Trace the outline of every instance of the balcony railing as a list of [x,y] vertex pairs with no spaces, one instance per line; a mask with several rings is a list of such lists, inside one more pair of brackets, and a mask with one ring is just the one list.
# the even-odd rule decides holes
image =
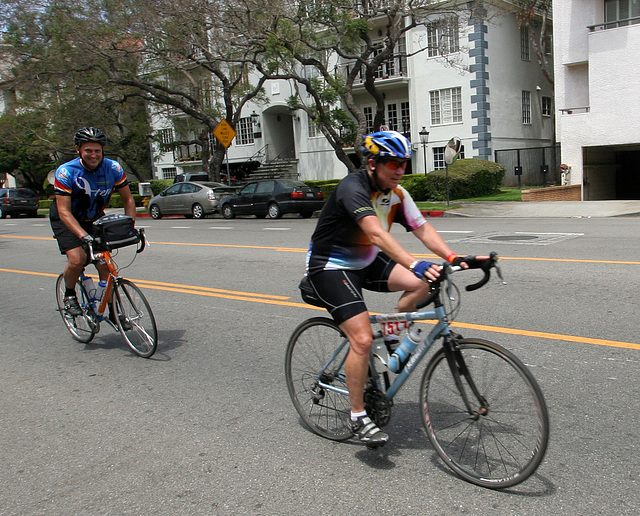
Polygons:
[[572,115],[570,114],[588,113],[590,112],[590,107],[586,106],[586,107],[565,108],[558,110],[563,114],[565,114]]
[[600,24],[593,25],[586,27],[592,32],[609,29],[636,24],[640,24],[640,15],[639,17],[635,17],[608,22]]

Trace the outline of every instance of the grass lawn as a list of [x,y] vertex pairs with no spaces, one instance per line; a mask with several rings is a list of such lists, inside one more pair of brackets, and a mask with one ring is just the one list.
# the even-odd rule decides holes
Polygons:
[[445,210],[459,208],[462,202],[494,201],[521,201],[521,190],[517,189],[505,188],[498,193],[487,197],[463,199],[458,199],[451,201],[449,205],[447,206],[446,202],[441,203],[431,202],[416,202],[417,206],[422,210]]

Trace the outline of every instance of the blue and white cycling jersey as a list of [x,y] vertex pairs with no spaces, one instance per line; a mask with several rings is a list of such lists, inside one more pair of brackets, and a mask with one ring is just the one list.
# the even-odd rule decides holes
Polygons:
[[92,221],[102,216],[114,190],[127,185],[127,177],[121,165],[116,161],[105,158],[97,169],[91,172],[84,168],[79,157],[62,165],[56,170],[54,188],[56,195],[65,196],[71,196],[71,208],[73,216],[80,222]]

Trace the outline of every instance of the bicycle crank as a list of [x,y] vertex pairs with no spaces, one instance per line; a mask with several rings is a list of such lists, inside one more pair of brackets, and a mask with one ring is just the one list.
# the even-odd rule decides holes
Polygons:
[[391,419],[393,402],[386,397],[386,395],[373,385],[369,385],[365,390],[364,395],[364,401],[365,409],[370,418],[380,427],[387,425]]

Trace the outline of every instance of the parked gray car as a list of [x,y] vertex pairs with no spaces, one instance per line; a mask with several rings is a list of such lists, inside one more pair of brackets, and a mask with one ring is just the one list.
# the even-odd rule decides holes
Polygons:
[[14,216],[18,214],[25,214],[32,217],[37,217],[37,211],[39,206],[39,202],[35,192],[27,188],[0,188],[0,219],[4,219],[8,215]]
[[217,212],[220,199],[236,192],[235,188],[217,182],[179,182],[174,184],[149,201],[148,210],[152,218],[159,219],[166,215],[183,215],[187,218],[193,218],[200,219]]

